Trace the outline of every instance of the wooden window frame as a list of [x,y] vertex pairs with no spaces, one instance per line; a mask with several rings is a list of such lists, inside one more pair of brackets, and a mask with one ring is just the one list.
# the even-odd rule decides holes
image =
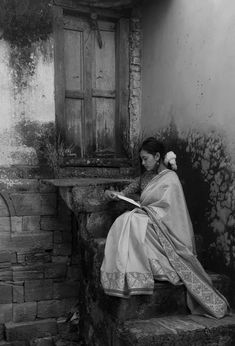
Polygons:
[[[122,141],[126,144],[130,127],[129,108],[129,78],[130,74],[129,67],[129,30],[130,10],[111,10],[97,8],[93,9],[100,19],[105,18],[114,20],[119,23],[117,32],[118,36],[117,42],[116,71],[118,77],[116,81],[116,131],[115,129],[116,143],[120,146],[116,149],[122,155],[114,157],[93,157],[81,158],[68,156],[64,160],[64,166],[79,166],[114,167],[131,166],[130,161],[121,149]],[[63,125],[65,122],[65,87],[64,52],[64,42],[63,38],[64,36],[63,17],[65,13],[78,16],[87,15],[91,12],[91,8],[86,6],[76,5],[72,0],[55,0],[53,8],[54,53],[55,75],[55,112],[57,133],[60,133],[63,139]],[[123,136],[120,140],[120,135]],[[124,65],[122,61],[126,62]]]

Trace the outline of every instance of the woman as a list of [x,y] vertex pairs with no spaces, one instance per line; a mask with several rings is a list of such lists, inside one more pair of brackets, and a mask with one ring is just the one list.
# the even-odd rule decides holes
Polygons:
[[[228,304],[225,298],[213,287],[210,279],[197,259],[192,226],[181,185],[177,175],[174,171],[176,168],[175,155],[172,151],[165,155],[164,146],[154,138],[150,137],[144,141],[140,149],[140,157],[145,173],[121,192],[125,196],[129,196],[134,193],[140,193],[141,208],[126,212],[117,218],[110,230],[106,241],[105,254],[101,269],[101,281],[106,294],[127,298],[131,295],[144,294],[153,294],[154,280],[163,281],[168,281],[174,285],[183,284],[187,287],[187,302],[191,313],[202,314],[219,318],[223,317],[228,312]],[[104,193],[111,199],[116,199],[115,193],[109,190]]]

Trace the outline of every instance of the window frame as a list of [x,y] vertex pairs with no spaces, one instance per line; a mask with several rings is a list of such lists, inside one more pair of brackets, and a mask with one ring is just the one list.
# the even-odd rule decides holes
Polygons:
[[[129,49],[130,45],[129,38],[130,16],[130,10],[111,10],[96,8],[92,10],[97,14],[99,19],[106,18],[118,22],[117,34],[118,36],[116,50],[117,54],[116,59],[116,99],[115,122],[115,134],[117,146],[116,151],[116,155],[107,157],[103,156],[94,156],[81,158],[73,156],[67,156],[64,160],[63,166],[71,166],[118,167],[127,167],[131,166],[130,161],[122,147],[128,146],[130,125],[129,110],[129,98],[130,90],[129,86],[130,70],[130,58]],[[56,0],[53,9],[54,54],[55,74],[54,78],[55,84],[55,107],[56,129],[63,139],[64,134],[65,113],[65,78],[64,55],[64,31],[63,18],[66,13],[77,16],[82,16],[87,15],[91,12],[91,8],[86,6],[76,5],[71,0]]]

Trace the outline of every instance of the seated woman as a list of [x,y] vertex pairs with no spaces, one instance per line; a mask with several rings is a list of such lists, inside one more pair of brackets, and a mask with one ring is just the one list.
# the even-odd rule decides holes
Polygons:
[[[140,157],[145,173],[121,192],[125,196],[135,193],[140,193],[140,199],[141,207],[126,212],[117,218],[110,229],[105,246],[105,254],[101,269],[101,282],[106,294],[126,298],[132,295],[141,295],[152,294],[154,289],[154,280],[163,281],[168,281],[174,285],[184,284],[187,290],[187,302],[191,313],[200,314],[221,318],[228,312],[228,304],[225,298],[214,288],[210,279],[197,259],[192,225],[186,204],[181,184],[177,175],[174,171],[176,168],[175,155],[172,151],[165,155],[164,146],[154,138],[150,137],[144,141],[140,149]],[[113,199],[117,198],[113,191],[107,190],[105,193],[108,198]]]

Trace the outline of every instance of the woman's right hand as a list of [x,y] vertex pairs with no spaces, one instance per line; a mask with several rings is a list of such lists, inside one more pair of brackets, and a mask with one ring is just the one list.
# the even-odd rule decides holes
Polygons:
[[111,190],[106,190],[104,194],[106,199],[113,200],[118,200],[118,197],[116,196],[116,192]]

